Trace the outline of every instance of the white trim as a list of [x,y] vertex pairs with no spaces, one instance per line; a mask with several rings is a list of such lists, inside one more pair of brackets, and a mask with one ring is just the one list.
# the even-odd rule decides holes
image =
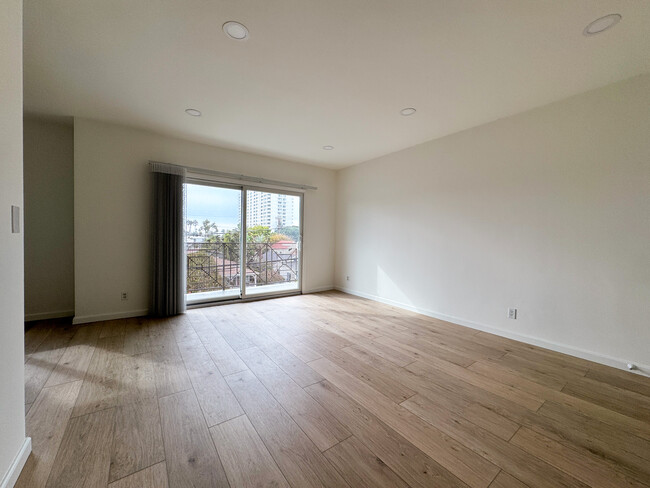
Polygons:
[[124,312],[81,316],[75,316],[72,321],[73,325],[94,322],[127,318],[143,316],[147,315],[150,311],[147,309],[143,309],[141,310],[136,310]]
[[21,448],[12,462],[7,472],[4,476],[0,484],[0,488],[13,488],[28,458],[32,451],[31,437],[26,437],[21,447]]
[[25,314],[24,322],[40,320],[54,319],[59,318],[70,317],[74,316],[74,310],[65,310],[61,311],[45,312],[37,313]]
[[306,290],[303,290],[303,294],[320,293],[318,292],[330,291],[336,289],[333,285],[324,285],[326,286],[317,287]]
[[[534,337],[497,328],[450,315],[406,304],[393,300],[353,290],[343,287],[336,286],[335,289],[349,294],[365,298],[432,317],[459,325],[482,331],[537,346],[605,365],[628,371],[627,366],[628,361],[612,357],[571,346],[556,343]],[[650,365],[635,363],[638,369],[630,372],[632,373],[650,377]]]

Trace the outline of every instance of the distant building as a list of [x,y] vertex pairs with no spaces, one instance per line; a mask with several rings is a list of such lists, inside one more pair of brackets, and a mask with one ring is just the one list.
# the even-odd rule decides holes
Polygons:
[[265,192],[249,191],[246,210],[247,216],[247,224],[249,227],[261,225],[274,229],[287,226],[299,226],[300,198],[297,196]]

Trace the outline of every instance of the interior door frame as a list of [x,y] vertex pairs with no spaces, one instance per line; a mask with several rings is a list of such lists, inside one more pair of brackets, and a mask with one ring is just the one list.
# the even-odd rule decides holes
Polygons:
[[[240,276],[239,297],[228,297],[202,300],[187,304],[187,308],[197,308],[221,304],[258,300],[276,297],[302,294],[303,272],[303,247],[304,225],[304,193],[287,190],[271,186],[261,186],[243,185],[218,179],[207,178],[203,175],[197,176],[187,175],[185,184],[191,184],[239,190],[241,199],[240,242]],[[247,266],[246,251],[247,217],[247,191],[253,191],[291,195],[299,198],[299,231],[298,254],[298,286],[295,290],[258,293],[246,295],[246,270]]]

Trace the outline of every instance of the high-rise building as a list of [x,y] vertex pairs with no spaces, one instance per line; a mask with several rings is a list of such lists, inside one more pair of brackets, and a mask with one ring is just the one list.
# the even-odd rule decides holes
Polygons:
[[247,202],[247,225],[250,227],[259,225],[268,227],[272,229],[288,226],[295,226],[299,225],[300,198],[296,196],[274,193],[265,192],[249,191]]

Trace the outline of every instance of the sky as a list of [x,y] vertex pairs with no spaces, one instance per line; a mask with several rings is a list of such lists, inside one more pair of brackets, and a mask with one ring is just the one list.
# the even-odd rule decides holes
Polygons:
[[235,189],[223,188],[201,185],[187,184],[187,219],[201,222],[206,219],[216,224],[219,231],[228,230],[236,228],[239,221],[240,191]]

